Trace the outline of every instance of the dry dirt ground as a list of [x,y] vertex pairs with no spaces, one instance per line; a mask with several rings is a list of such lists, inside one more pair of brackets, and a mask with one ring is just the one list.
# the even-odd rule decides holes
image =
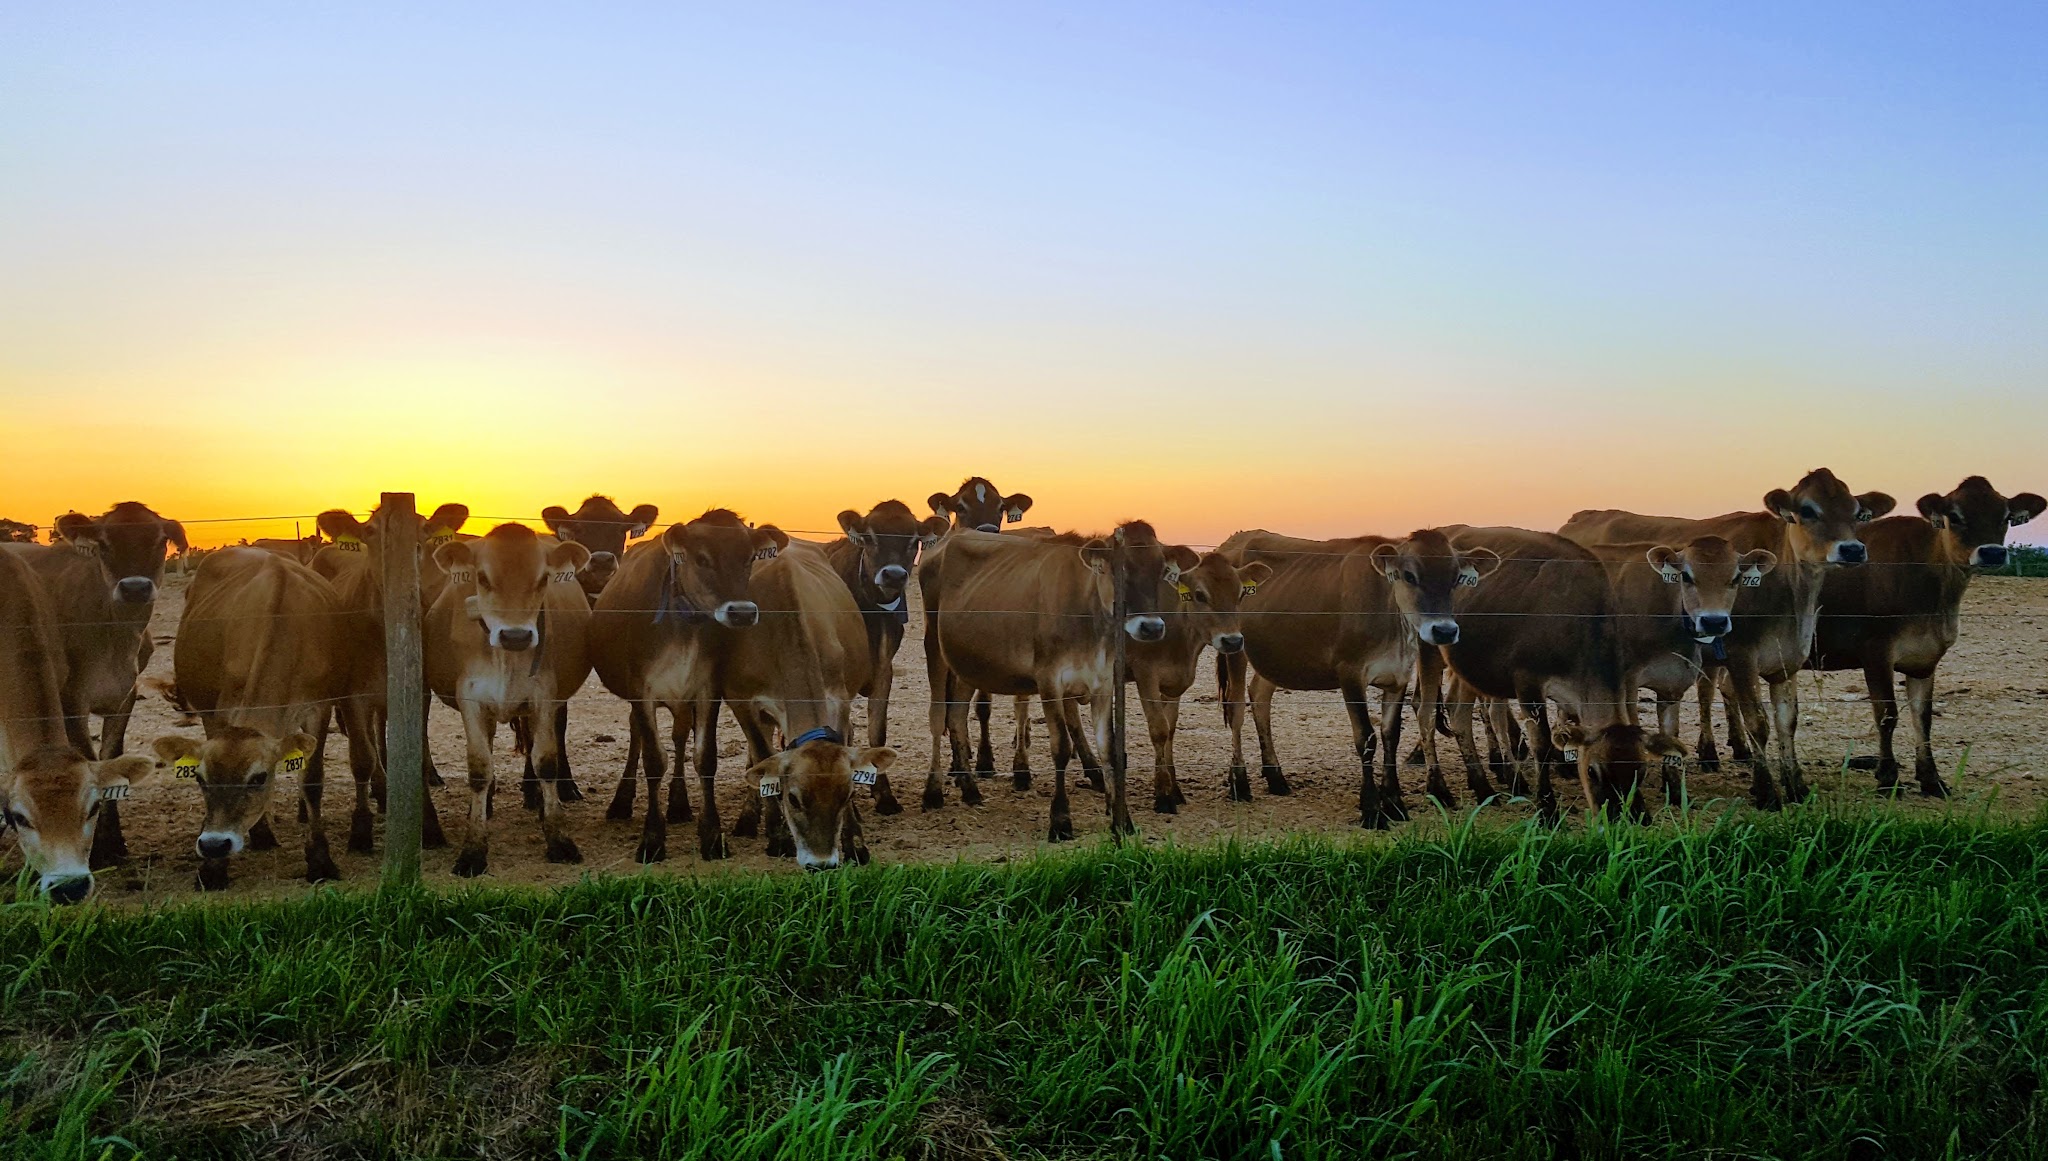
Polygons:
[[[2048,739],[2038,723],[2048,703],[2048,581],[1978,577],[1965,600],[1963,635],[1939,674],[1936,726],[1936,755],[1958,795],[1946,804],[1911,794],[1885,808],[1916,816],[1946,810],[2007,816],[2037,812],[2048,795]],[[1223,798],[1230,743],[1211,690],[1202,682],[1184,704],[1177,758],[1187,802],[1173,817],[1151,812],[1151,753],[1133,697],[1130,799],[1144,842],[1194,844],[1234,837],[1257,839],[1295,833],[1355,835],[1357,776],[1344,711],[1335,692],[1281,693],[1275,702],[1275,732],[1294,795],[1267,797],[1254,769],[1255,802],[1234,805]],[[586,875],[692,875],[793,869],[793,862],[766,858],[762,838],[730,839],[733,858],[716,864],[699,860],[692,823],[671,825],[668,861],[645,868],[633,860],[641,826],[603,817],[625,756],[626,708],[592,677],[572,704],[569,732],[573,771],[587,798],[566,808],[583,864],[547,864],[536,818],[518,806],[519,761],[501,732],[499,748],[500,803],[492,823],[489,883],[562,884]],[[1003,861],[1044,851],[1052,780],[1042,720],[1034,726],[1034,784],[1014,791],[1007,770],[1012,710],[999,699],[995,719],[998,777],[983,781],[984,805],[964,808],[949,782],[945,808],[927,813],[917,807],[929,747],[920,619],[915,613],[898,665],[890,741],[902,752],[896,788],[907,810],[890,818],[865,810],[866,837],[876,862]],[[194,843],[203,813],[196,786],[160,775],[122,807],[132,859],[100,877],[105,901],[151,902],[195,895]],[[1875,753],[1874,733],[1859,673],[1803,675],[1801,749],[1822,802],[1875,802],[1870,773],[1841,769],[1845,755]],[[306,891],[293,785],[286,781],[274,812],[281,848],[236,857],[229,897],[286,896]],[[453,839],[459,836],[466,807],[461,724],[454,712],[437,704],[430,719],[431,751],[450,785],[432,792]],[[346,741],[337,734],[329,742],[329,819],[344,890],[375,883],[382,848],[380,819],[377,856],[346,852]],[[745,788],[741,736],[728,715],[721,727],[720,810],[728,825],[738,814]],[[148,674],[168,677],[186,581],[174,575],[159,599],[152,628],[159,645]],[[158,696],[145,695],[129,728],[129,750],[146,752],[153,738],[171,732],[197,737]],[[1721,773],[1690,775],[1692,792],[1704,810],[1743,809],[1747,778],[1730,767]],[[1080,843],[1103,842],[1107,828],[1101,798],[1075,772],[1073,812]],[[426,878],[437,886],[455,886],[452,849],[425,852]],[[1426,815],[1420,768],[1410,767],[1402,779],[1411,808]],[[1521,802],[1487,807],[1489,818],[1525,818],[1533,808]],[[1579,795],[1574,785],[1558,787],[1561,800],[1576,807]],[[1689,743],[1697,730],[1689,707],[1683,735]],[[1404,749],[1415,739],[1412,716],[1404,731]],[[865,739],[864,708],[855,711],[859,736]],[[1967,770],[1954,775],[1967,747]],[[1246,742],[1256,767],[1255,739]]]

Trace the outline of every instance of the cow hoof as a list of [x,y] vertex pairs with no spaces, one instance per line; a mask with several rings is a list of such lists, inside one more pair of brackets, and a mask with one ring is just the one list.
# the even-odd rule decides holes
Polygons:
[[547,841],[546,858],[551,863],[563,863],[580,864],[583,860],[577,844],[571,839],[565,837]]
[[1458,804],[1454,794],[1446,785],[1426,788],[1426,797],[1438,806],[1447,810],[1453,810],[1457,809]]
[[1177,804],[1175,798],[1170,795],[1155,795],[1154,812],[1160,814],[1172,815],[1177,814]]
[[758,812],[742,813],[732,829],[732,836],[751,838],[758,837],[760,818]]
[[687,800],[680,800],[672,796],[664,815],[665,821],[672,823],[677,823],[694,821],[694,816]]
[[730,852],[722,837],[714,834],[707,838],[700,838],[700,858],[705,861],[716,861],[723,860],[729,857]]
[[1027,791],[1031,789],[1032,783],[1031,771],[1027,768],[1012,771],[1012,782],[1013,790],[1020,791]]
[[1251,802],[1252,796],[1248,774],[1243,768],[1233,768],[1227,779],[1226,801],[1236,803]]
[[430,815],[423,828],[422,835],[422,847],[426,849],[443,849],[449,845],[437,817]]
[[309,884],[342,880],[342,874],[329,855],[323,853],[316,857],[309,857],[307,865],[306,879]]
[[1068,841],[1072,841],[1076,836],[1070,819],[1063,820],[1055,819],[1049,828],[1048,841],[1053,843]]
[[892,795],[876,799],[875,808],[877,814],[886,816],[899,814],[903,812],[903,808],[898,800]]
[[1501,792],[1483,778],[1468,783],[1468,789],[1473,796],[1475,804],[1482,804],[1500,797]]
[[372,853],[374,849],[373,828],[373,818],[367,813],[352,814],[347,848],[351,853],[365,854]]
[[442,788],[446,786],[446,779],[435,769],[430,767],[425,771],[424,778],[425,785],[429,788]]
[[856,844],[852,856],[852,861],[859,866],[866,866],[870,865],[872,858],[870,851],[864,844]]
[[1187,797],[1182,789],[1176,781],[1172,787],[1172,795],[1173,799],[1176,804],[1184,804],[1188,801]]
[[1950,796],[1950,790],[1938,778],[1930,780],[1923,779],[1919,783],[1920,789],[1923,796],[1935,798],[1946,798]]
[[667,857],[665,839],[643,840],[636,849],[635,856],[636,861],[642,864],[646,864],[665,861]]
[[1097,792],[1106,792],[1106,785],[1102,768],[1084,768],[1083,775],[1090,789]]
[[795,849],[794,842],[785,831],[770,836],[766,844],[765,853],[769,858],[788,858],[795,856]]
[[632,800],[621,801],[614,799],[613,803],[608,807],[605,816],[608,821],[632,821],[634,814],[634,808]]
[[522,803],[526,810],[537,812],[541,809],[541,797],[537,780],[528,779],[522,783]]
[[943,792],[937,789],[927,788],[921,796],[921,810],[925,812],[935,811],[943,808],[944,804]]
[[564,777],[556,780],[556,786],[558,799],[563,802],[579,802],[584,800],[585,796],[578,785],[572,779]]
[[1885,763],[1881,756],[1862,755],[1849,758],[1846,763],[1847,769],[1860,770],[1881,770]]
[[207,860],[202,863],[196,877],[196,885],[199,890],[212,892],[226,890],[230,884],[230,878],[224,860]]
[[963,779],[959,786],[960,795],[963,805],[972,807],[981,805],[983,800],[981,793],[976,782],[971,779]]
[[1281,767],[1276,765],[1262,766],[1261,774],[1266,783],[1267,794],[1274,796],[1291,796],[1291,787]]
[[1426,764],[1426,756],[1424,750],[1419,746],[1411,750],[1405,761],[1406,766],[1420,766]]
[[458,854],[452,872],[459,877],[472,878],[482,875],[487,871],[487,852],[480,849],[466,849]]
[[1775,812],[1782,809],[1783,803],[1775,794],[1767,795],[1759,793],[1752,793],[1752,805],[1756,810]]
[[1366,810],[1362,809],[1359,823],[1361,827],[1372,830],[1389,830],[1389,821],[1385,813],[1377,810]]

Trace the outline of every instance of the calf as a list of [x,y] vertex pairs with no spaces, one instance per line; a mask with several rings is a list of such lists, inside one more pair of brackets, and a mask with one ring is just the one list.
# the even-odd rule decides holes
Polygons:
[[501,524],[477,541],[450,540],[434,550],[433,559],[449,580],[428,615],[423,629],[427,683],[435,695],[462,712],[466,742],[470,797],[468,824],[453,870],[458,876],[473,877],[487,870],[489,797],[494,779],[493,742],[498,724],[518,722],[527,730],[538,775],[541,823],[549,862],[581,862],[580,852],[569,835],[556,786],[561,757],[553,724],[559,708],[582,684],[591,670],[588,636],[591,611],[576,575],[590,560],[584,545],[539,537],[523,524]]
[[[1726,639],[1727,660],[1704,659],[1710,677],[1699,682],[1702,715],[1699,756],[1704,767],[1715,761],[1711,727],[1711,674],[1724,667],[1735,698],[1733,726],[1753,753],[1752,799],[1759,808],[1775,809],[1782,803],[1763,751],[1768,738],[1775,733],[1786,798],[1801,802],[1809,792],[1797,758],[1797,677],[1812,649],[1826,572],[1836,566],[1863,564],[1868,550],[1859,535],[1864,524],[1891,511],[1896,501],[1881,492],[1854,494],[1824,467],[1808,473],[1791,489],[1774,489],[1764,496],[1765,511],[1733,513],[1699,520],[1641,515],[1615,510],[1579,512],[1559,532],[1579,544],[1650,542],[1679,544],[1700,536],[1720,536],[1739,552],[1770,551],[1778,566],[1743,597],[1745,615]],[[1758,678],[1768,682],[1775,729],[1768,727],[1756,688]]]
[[94,761],[72,745],[66,733],[65,653],[47,594],[30,565],[11,554],[0,553],[0,804],[5,810],[0,827],[15,831],[30,870],[38,874],[40,889],[57,903],[76,903],[94,888],[90,854],[104,812],[128,793],[129,784],[149,778],[155,765],[142,755]]
[[[712,730],[725,658],[736,635],[754,631],[761,610],[750,594],[755,557],[777,555],[790,539],[774,526],[751,528],[730,510],[713,509],[690,521],[669,526],[660,537],[629,550],[617,574],[600,595],[592,613],[590,643],[592,664],[606,688],[632,705],[631,721],[651,791],[637,858],[644,863],[666,857],[666,823],[692,818],[686,785],[679,770],[671,786],[666,814],[657,793],[664,766],[664,752],[655,731],[657,710],[667,708],[675,718],[678,740],[696,734],[695,764],[703,787],[711,787],[718,756]],[[630,819],[635,795],[630,766],[607,813],[607,818]],[[714,825],[699,828],[700,852],[705,859],[724,858],[728,850]]]
[[2006,532],[2039,516],[2048,502],[2033,492],[2005,498],[1982,476],[1971,476],[1947,495],[1929,494],[1918,500],[1919,517],[1891,517],[1873,522],[1863,530],[1870,568],[1829,572],[1823,580],[1812,667],[1824,670],[1860,669],[1864,674],[1881,747],[1875,779],[1882,790],[1896,789],[1899,770],[1892,739],[1899,716],[1894,674],[1905,673],[1906,719],[1915,750],[1915,776],[1923,795],[1946,796],[1931,750],[1933,681],[1936,668],[1958,636],[1960,604],[1975,569],[2004,567]]
[[[89,718],[101,718],[97,756],[103,760],[123,754],[127,726],[137,694],[137,679],[155,649],[148,628],[169,547],[187,548],[183,527],[136,502],[122,502],[97,519],[72,512],[57,519],[54,545],[0,544],[34,572],[49,601],[65,657],[63,696],[66,738],[81,754],[95,754]],[[116,800],[108,800],[94,836],[93,865],[109,866],[128,855]]]
[[[952,494],[934,493],[927,501],[935,516],[951,521],[953,530],[971,530],[999,534],[1005,523],[1017,524],[1034,503],[1030,495],[1019,493],[1006,496],[984,477],[975,476],[967,478]],[[978,728],[975,769],[981,777],[992,777],[995,771],[990,735],[992,700],[987,691],[961,690],[962,697],[971,697]],[[1030,713],[1028,697],[1014,699],[1013,774],[1020,786],[1029,784]]]
[[[1246,648],[1243,660],[1219,658],[1219,683],[1233,742],[1232,797],[1242,802],[1250,799],[1242,736],[1245,703],[1249,699],[1269,794],[1290,794],[1272,737],[1271,704],[1276,689],[1341,690],[1352,729],[1354,750],[1361,763],[1360,825],[1380,829],[1407,816],[1398,779],[1397,753],[1402,702],[1424,649],[1458,639],[1459,623],[1452,612],[1453,595],[1460,585],[1476,584],[1499,563],[1491,550],[1456,551],[1441,530],[1419,530],[1402,541],[1373,535],[1317,542],[1255,530],[1232,534],[1217,551],[1243,568],[1263,562],[1272,572],[1240,606]],[[1454,799],[1438,768],[1430,767],[1429,794],[1449,804]],[[1380,692],[1379,726],[1376,732],[1366,693],[1368,686]],[[1384,745],[1384,772],[1376,784],[1373,767],[1377,747]],[[1492,793],[1482,777],[1467,773],[1476,796]]]
[[[981,795],[965,762],[966,704],[958,694],[969,689],[1013,695],[1040,695],[1053,736],[1056,779],[1049,835],[1053,842],[1074,837],[1066,786],[1066,765],[1077,748],[1091,762],[1080,719],[1081,698],[1091,703],[1095,754],[1109,753],[1109,704],[1122,675],[1113,668],[1113,634],[1120,631],[1139,644],[1162,642],[1167,632],[1160,594],[1199,560],[1186,546],[1162,546],[1151,526],[1141,521],[1120,525],[1127,559],[1121,594],[1111,591],[1112,544],[1101,536],[1074,543],[956,531],[925,557],[918,570],[925,606],[933,752],[922,805],[933,810],[944,804],[940,778],[940,736],[950,742],[955,777],[964,803],[977,804]],[[1132,833],[1122,763],[1115,761],[1107,795],[1112,834]],[[1119,597],[1126,613],[1120,625],[1114,619]]]
[[[921,549],[935,545],[949,529],[944,518],[936,515],[920,521],[903,502],[886,499],[864,515],[851,509],[840,512],[837,520],[846,537],[823,546],[827,558],[862,614],[873,681],[867,694],[869,745],[879,747],[887,745],[888,709],[893,683],[893,665],[908,623],[907,586]],[[900,808],[890,795],[876,808],[882,813],[893,813]]]
[[[306,824],[304,852],[309,883],[341,878],[331,855],[322,815],[324,747],[332,709],[346,693],[339,664],[340,603],[333,584],[294,560],[259,549],[236,547],[210,555],[189,588],[174,655],[175,704],[200,718],[206,742],[168,735],[155,740],[155,753],[197,780],[207,812],[195,847],[203,860],[198,881],[205,890],[226,887],[228,859],[248,846],[263,850],[276,846],[271,820],[276,774],[295,773]],[[348,845],[358,852],[371,850],[370,777],[360,770]]]
[[859,844],[858,813],[853,801],[852,786],[865,775],[885,774],[898,755],[887,747],[850,748],[833,731],[822,727],[796,737],[788,749],[755,763],[747,772],[756,784],[756,795],[750,799],[750,811],[758,812],[761,801],[769,803],[772,854],[778,838],[806,871],[832,869],[848,859],[863,863],[868,861],[866,849]]
[[[1669,736],[1643,730],[1636,721],[1634,688],[1623,656],[1619,606],[1598,556],[1559,535],[1516,529],[1454,526],[1445,530],[1460,554],[1489,550],[1500,562],[1485,584],[1462,588],[1451,606],[1459,624],[1451,640],[1422,655],[1417,720],[1432,723],[1443,671],[1454,674],[1449,716],[1475,794],[1485,781],[1473,735],[1473,697],[1512,700],[1519,711],[1538,770],[1538,808],[1547,820],[1558,816],[1550,775],[1561,754],[1548,723],[1545,701],[1554,702],[1571,730],[1565,736],[1577,751],[1577,772],[1590,814],[1606,809],[1643,814],[1639,793],[1648,761],[1683,752]],[[1423,728],[1426,760],[1434,778],[1438,763],[1436,732]]]

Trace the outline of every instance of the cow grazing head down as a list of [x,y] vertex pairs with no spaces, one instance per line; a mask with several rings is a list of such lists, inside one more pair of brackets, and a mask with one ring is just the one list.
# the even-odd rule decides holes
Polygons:
[[1738,555],[1726,539],[1711,536],[1696,539],[1681,550],[1659,545],[1648,550],[1645,557],[1666,582],[1680,586],[1680,599],[1689,635],[1704,644],[1725,636],[1733,629],[1733,608],[1742,587],[1754,587],[1777,566],[1777,556],[1762,548]]
[[[321,513],[316,519],[317,529],[332,539],[336,548],[346,552],[362,552],[373,565],[380,561],[383,548],[389,538],[390,515],[379,506],[366,520],[360,520],[345,510],[331,510]],[[415,540],[415,551],[431,551],[443,544],[453,542],[469,517],[469,509],[464,504],[442,504],[420,523]],[[372,571],[381,584],[381,566]]]
[[1798,558],[1803,562],[1855,565],[1867,560],[1867,549],[1860,537],[1860,525],[1888,514],[1897,504],[1891,496],[1877,491],[1854,495],[1829,469],[1821,468],[1809,472],[1792,490],[1775,489],[1764,496],[1764,507],[1791,525]]
[[1972,475],[1947,495],[1929,494],[1917,501],[1920,514],[1955,540],[1960,549],[1968,552],[1968,562],[1972,567],[1999,569],[2008,561],[2005,540],[2008,530],[2028,523],[2048,508],[2048,500],[2035,493],[2023,493],[2006,499],[1984,477]]
[[39,886],[55,903],[78,903],[90,894],[94,883],[88,863],[95,826],[104,802],[127,797],[130,786],[147,780],[156,766],[147,756],[133,755],[102,761],[90,761],[68,746],[45,746],[29,752],[10,773],[0,773],[0,798],[5,804],[5,825],[17,834],[28,867],[39,875]]
[[[1161,594],[1175,592],[1182,574],[1195,568],[1201,559],[1193,550],[1182,545],[1162,546],[1153,527],[1146,521],[1131,521],[1118,525],[1126,544],[1126,571],[1121,595],[1126,614],[1122,628],[1132,640],[1148,644],[1164,639],[1166,630],[1164,615],[1170,605]],[[1113,572],[1114,548],[1110,538],[1094,537],[1081,542],[1078,547],[1085,564],[1092,570],[1107,576]],[[1170,607],[1177,609],[1177,599]]]
[[928,504],[936,515],[950,519],[956,527],[987,532],[1000,532],[1004,523],[1018,523],[1033,504],[1032,497],[1022,493],[1005,496],[985,478],[976,476],[966,479],[953,494],[935,493],[928,498]]
[[762,798],[779,800],[782,820],[794,842],[796,861],[807,871],[829,870],[856,860],[854,786],[855,771],[887,771],[898,755],[889,747],[852,748],[828,739],[811,740],[765,759],[749,769],[749,775],[758,782]]
[[300,775],[317,742],[309,733],[294,733],[282,739],[272,739],[254,730],[231,726],[204,742],[172,734],[157,738],[152,746],[160,761],[170,764],[176,777],[196,780],[205,803],[205,820],[194,847],[204,859],[223,859],[243,852],[250,830],[269,812],[279,775]]
[[1649,731],[1638,725],[1615,723],[1594,731],[1575,722],[1563,722],[1553,732],[1553,740],[1564,749],[1577,751],[1579,774],[1589,813],[1605,808],[1618,817],[1624,810],[1641,818],[1645,813],[1638,793],[1652,764],[1660,764],[1667,758],[1681,758],[1688,752],[1682,743],[1660,732]]
[[1201,554],[1194,568],[1181,572],[1174,586],[1178,617],[1194,632],[1206,637],[1220,655],[1240,652],[1244,646],[1239,617],[1241,602],[1272,574],[1270,567],[1262,562],[1252,562],[1239,569],[1216,552]]
[[95,519],[76,512],[57,518],[52,539],[97,557],[110,587],[112,601],[140,605],[152,602],[162,578],[167,552],[174,545],[181,553],[189,547],[182,524],[160,516],[143,504],[131,501],[117,504],[106,514]]
[[659,516],[659,508],[651,504],[640,504],[629,513],[622,512],[613,500],[603,495],[591,495],[572,514],[560,506],[550,506],[543,510],[542,519],[553,534],[562,540],[580,543],[590,550],[589,564],[577,575],[588,597],[596,597],[615,574],[625,552],[627,541],[646,535]]
[[908,506],[898,500],[885,500],[865,515],[850,509],[840,512],[837,519],[843,533],[859,550],[861,576],[878,592],[884,607],[901,598],[921,548],[935,544],[950,527],[945,517],[936,515],[919,520]]
[[576,581],[576,573],[589,562],[590,549],[570,540],[545,545],[531,528],[510,523],[499,525],[477,541],[449,540],[434,551],[434,561],[453,578],[472,580],[476,590],[464,611],[483,626],[488,646],[518,653],[542,644],[541,614],[550,584]]
[[1371,551],[1372,563],[1391,586],[1397,608],[1425,645],[1446,646],[1458,643],[1460,630],[1452,607],[1457,588],[1476,586],[1500,566],[1500,557],[1491,549],[1480,547],[1460,553],[1443,532],[1431,529],[1415,531],[1401,544],[1380,544]]
[[750,575],[755,559],[772,559],[788,546],[789,536],[773,525],[750,527],[729,509],[713,509],[690,521],[669,526],[661,537],[670,562],[669,584],[665,585],[665,614],[675,613],[687,621],[707,617],[728,628],[741,629],[753,626],[759,620],[759,607],[750,597]]

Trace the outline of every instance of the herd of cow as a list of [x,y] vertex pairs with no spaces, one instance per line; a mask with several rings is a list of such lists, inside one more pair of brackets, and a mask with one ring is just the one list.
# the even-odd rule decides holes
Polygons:
[[[751,792],[732,830],[816,870],[867,859],[857,794],[868,787],[877,813],[895,814],[888,705],[914,572],[922,598],[932,746],[920,805],[941,809],[948,778],[970,806],[991,774],[990,698],[1017,698],[1013,784],[1030,786],[1029,696],[1041,699],[1053,757],[1050,839],[1073,838],[1066,772],[1074,759],[1105,800],[1112,833],[1133,831],[1120,764],[1108,762],[1112,697],[1121,681],[1134,684],[1153,747],[1155,811],[1184,803],[1172,753],[1178,710],[1209,647],[1234,753],[1225,796],[1250,799],[1242,726],[1249,708],[1267,792],[1288,794],[1270,713],[1276,689],[1341,691],[1361,768],[1359,821],[1374,828],[1406,818],[1398,750],[1404,700],[1413,703],[1431,799],[1455,802],[1439,761],[1438,734],[1455,738],[1467,786],[1480,802],[1498,793],[1493,776],[1555,818],[1552,771],[1572,767],[1590,811],[1643,814],[1646,774],[1659,767],[1668,801],[1685,793],[1677,711],[1688,691],[1699,696],[1698,763],[1718,764],[1711,712],[1720,693],[1734,759],[1749,762],[1759,808],[1807,796],[1796,749],[1800,669],[1863,670],[1879,735],[1878,784],[1897,787],[1898,673],[1920,790],[1946,794],[1930,746],[1933,671],[1957,636],[1960,601],[1973,569],[2002,566],[2006,533],[2048,507],[2035,493],[2004,497],[1980,476],[1919,500],[1917,517],[1886,517],[1895,501],[1881,493],[1855,494],[1824,468],[1764,497],[1764,510],[1697,520],[1586,510],[1554,533],[1465,525],[1329,541],[1241,531],[1208,553],[1165,543],[1141,520],[1099,537],[1015,527],[1033,502],[978,477],[929,498],[928,518],[896,500],[839,515],[843,539],[807,543],[719,508],[660,530],[651,504],[625,512],[604,496],[542,514],[549,536],[512,522],[469,536],[467,509],[452,503],[405,527],[385,513],[324,512],[311,539],[262,542],[205,553],[190,584],[165,695],[204,724],[204,738],[161,736],[148,757],[123,754],[128,721],[154,644],[147,627],[170,549],[188,553],[183,527],[136,502],[58,519],[49,545],[0,542],[0,768],[9,826],[51,899],[73,903],[91,892],[91,870],[126,858],[118,807],[134,784],[166,768],[202,791],[201,885],[224,886],[231,855],[272,845],[279,774],[296,774],[308,880],[337,879],[323,816],[323,761],[330,726],[344,733],[355,790],[347,844],[367,852],[384,789],[386,696],[381,555],[420,554],[427,689],[461,715],[467,741],[467,817],[453,869],[467,877],[487,870],[495,732],[508,725],[526,756],[525,804],[537,813],[550,861],[580,861],[561,803],[582,798],[567,764],[568,702],[591,674],[630,706],[629,757],[606,817],[630,821],[644,779],[640,861],[665,859],[667,822],[694,820],[703,859],[727,853],[714,790],[719,710],[729,704],[749,747]],[[664,707],[678,764],[664,804]],[[852,704],[867,697],[867,745],[852,738]],[[429,797],[425,843],[446,845]],[[688,755],[699,779],[696,811],[680,767]],[[1655,696],[1655,727],[1638,718],[1642,689]]]

